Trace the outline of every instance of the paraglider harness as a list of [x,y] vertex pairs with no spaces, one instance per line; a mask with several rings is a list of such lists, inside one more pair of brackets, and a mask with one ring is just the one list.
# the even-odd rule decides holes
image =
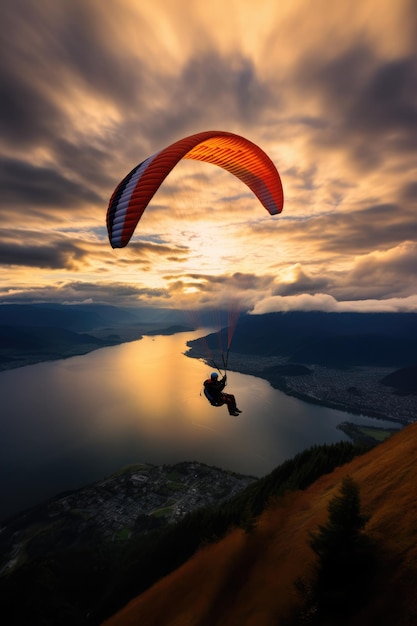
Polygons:
[[[227,401],[221,397],[217,398],[217,399],[212,396],[206,386],[204,386],[204,394],[205,396],[212,406],[219,407],[223,406]],[[223,378],[226,377],[229,352],[228,350],[225,357],[224,352],[222,355],[223,367],[224,371],[223,375],[219,368],[216,364],[214,360],[211,360],[211,364],[215,367]]]
[[210,394],[206,387],[204,387],[204,394],[205,396],[212,406],[219,407],[223,406],[225,404],[225,400],[221,398],[217,400]]

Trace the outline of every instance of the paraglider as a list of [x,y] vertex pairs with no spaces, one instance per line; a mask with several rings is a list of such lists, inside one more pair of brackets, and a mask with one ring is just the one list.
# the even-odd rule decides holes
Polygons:
[[[282,212],[284,198],[280,176],[272,160],[261,148],[244,137],[225,131],[204,131],[181,139],[147,158],[131,170],[116,187],[110,199],[107,211],[107,227],[110,244],[114,248],[123,248],[129,243],[138,223],[151,200],[169,174],[182,159],[191,159],[216,165],[226,170],[239,179],[252,191],[271,216]],[[227,381],[226,370],[232,333],[229,332],[226,357],[222,353],[224,374],[221,380],[217,380],[217,373],[204,382],[204,392],[206,397],[213,406],[227,405],[230,414],[239,415],[234,395],[222,393]]]
[[122,248],[128,244],[143,213],[154,195],[167,176],[181,159],[192,159],[217,165],[233,174],[250,188],[271,215],[281,213],[283,206],[283,190],[279,174],[273,162],[261,148],[244,137],[226,131],[204,131],[179,140],[141,162],[121,181],[112,194],[107,211],[107,228],[110,242],[113,248]]
[[226,404],[230,415],[235,416],[239,415],[242,411],[237,408],[235,396],[232,394],[226,393],[223,391],[226,385],[227,377],[226,372],[224,375],[219,381],[217,372],[212,372],[210,378],[204,381],[204,394],[212,406],[222,406]]

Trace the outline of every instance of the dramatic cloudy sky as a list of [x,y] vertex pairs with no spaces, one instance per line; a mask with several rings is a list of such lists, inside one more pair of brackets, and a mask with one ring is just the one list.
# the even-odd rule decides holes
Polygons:
[[[0,9],[2,32],[0,120],[1,225],[0,236],[0,302],[102,302],[125,305],[185,306],[196,298],[207,305],[235,294],[257,312],[295,308],[417,310],[417,2],[410,0],[136,0],[4,0]],[[215,166],[183,161],[155,196],[128,248],[113,251],[108,242],[105,221],[108,200],[115,186],[135,164],[185,135],[212,129],[231,131],[248,137],[268,152],[281,174],[285,196],[284,213],[272,218],[241,183]]]

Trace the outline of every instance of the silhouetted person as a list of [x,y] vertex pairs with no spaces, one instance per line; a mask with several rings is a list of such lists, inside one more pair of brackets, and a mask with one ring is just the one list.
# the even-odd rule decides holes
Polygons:
[[235,396],[231,394],[225,393],[223,391],[226,384],[227,378],[226,374],[219,380],[217,372],[212,372],[210,378],[204,381],[204,392],[206,397],[213,406],[221,406],[226,404],[230,415],[236,416],[243,412],[237,408],[236,403]]

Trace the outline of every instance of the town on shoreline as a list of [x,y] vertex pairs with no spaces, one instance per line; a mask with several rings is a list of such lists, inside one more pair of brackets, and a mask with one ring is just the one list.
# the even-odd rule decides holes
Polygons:
[[104,479],[76,490],[60,494],[38,505],[14,515],[0,524],[0,574],[9,573],[23,563],[29,548],[32,556],[43,549],[45,542],[59,544],[62,549],[67,543],[72,546],[76,538],[81,542],[85,536],[91,541],[97,539],[120,544],[152,529],[176,522],[195,509],[223,503],[258,479],[193,461],[167,465],[138,464],[125,467]]
[[[275,388],[288,395],[309,403],[340,410],[355,415],[361,415],[378,419],[397,422],[403,426],[417,421],[417,412],[415,395],[401,395],[391,388],[380,383],[383,378],[392,372],[393,368],[360,366],[341,369],[331,368],[319,365],[299,364],[291,370],[285,358],[278,356],[251,355],[234,353],[229,360],[229,370],[262,378],[266,380]],[[193,359],[202,357],[191,349],[185,354]],[[222,360],[219,355],[214,353],[214,359]]]

